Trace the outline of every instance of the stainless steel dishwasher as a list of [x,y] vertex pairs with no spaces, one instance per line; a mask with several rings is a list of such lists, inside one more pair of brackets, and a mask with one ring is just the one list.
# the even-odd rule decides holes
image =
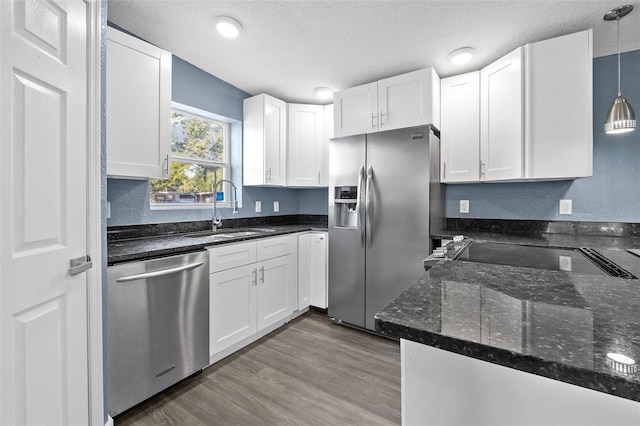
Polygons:
[[107,373],[109,415],[115,416],[205,367],[208,363],[209,333],[209,257],[206,251],[149,260],[118,264],[108,268],[107,312],[108,336],[107,347],[108,369]]

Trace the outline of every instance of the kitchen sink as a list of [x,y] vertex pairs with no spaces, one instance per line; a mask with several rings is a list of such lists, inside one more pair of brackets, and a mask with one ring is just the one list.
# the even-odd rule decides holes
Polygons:
[[254,235],[258,233],[257,231],[238,231],[236,232],[232,231],[228,231],[223,234],[217,234],[220,235],[224,235],[231,238],[245,236],[249,236]]

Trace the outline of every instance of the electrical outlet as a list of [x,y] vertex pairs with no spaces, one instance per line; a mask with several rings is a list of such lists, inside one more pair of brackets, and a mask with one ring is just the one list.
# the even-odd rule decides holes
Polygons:
[[559,214],[562,215],[571,215],[572,213],[572,200],[568,199],[561,199],[559,203]]
[[559,258],[559,267],[561,271],[572,271],[571,256],[566,256],[560,255]]
[[256,213],[260,213],[261,211],[261,201],[256,201],[255,204],[255,211]]
[[275,212],[279,212],[280,208],[279,203],[279,201],[274,201],[273,204],[273,211]]
[[109,202],[107,202],[107,210],[106,215],[107,219],[111,218],[111,203]]
[[470,205],[469,200],[460,200],[460,208],[459,206],[460,213],[469,213],[469,211]]

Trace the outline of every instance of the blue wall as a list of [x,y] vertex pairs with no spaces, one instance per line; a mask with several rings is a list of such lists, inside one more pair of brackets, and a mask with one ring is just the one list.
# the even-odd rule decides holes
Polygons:
[[[173,55],[172,99],[176,102],[211,112],[227,118],[231,120],[231,180],[240,188],[242,181],[242,101],[250,95]],[[107,222],[110,226],[200,220],[206,220],[212,217],[211,209],[163,210],[151,210],[149,203],[149,182],[144,180],[107,179],[107,198],[111,207],[111,215]],[[233,216],[230,209],[220,209],[220,214],[224,217],[247,217],[294,214],[327,214],[327,189],[304,189],[244,187],[237,197],[241,200],[240,215]],[[262,213],[255,213],[255,201],[262,201]],[[279,201],[281,210],[277,213],[273,211],[273,201]]]
[[[593,131],[594,143],[593,176],[572,181],[447,185],[446,217],[586,221],[609,222],[640,222],[640,129],[621,135],[605,135],[603,128],[607,112],[617,92],[617,66],[616,55],[594,59],[594,80]],[[635,110],[640,115],[640,50],[623,53],[621,60],[622,92]],[[558,215],[559,199],[572,199],[573,215]],[[459,202],[462,198],[470,201],[470,214],[459,214]]]

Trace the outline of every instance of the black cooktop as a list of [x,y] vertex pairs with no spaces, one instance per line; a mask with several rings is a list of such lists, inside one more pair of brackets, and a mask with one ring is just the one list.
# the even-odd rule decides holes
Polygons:
[[492,243],[473,242],[460,252],[455,258],[456,260],[524,267],[539,269],[561,271],[592,275],[617,276],[627,278],[636,278],[627,271],[605,258],[593,249],[586,248],[572,249]]

